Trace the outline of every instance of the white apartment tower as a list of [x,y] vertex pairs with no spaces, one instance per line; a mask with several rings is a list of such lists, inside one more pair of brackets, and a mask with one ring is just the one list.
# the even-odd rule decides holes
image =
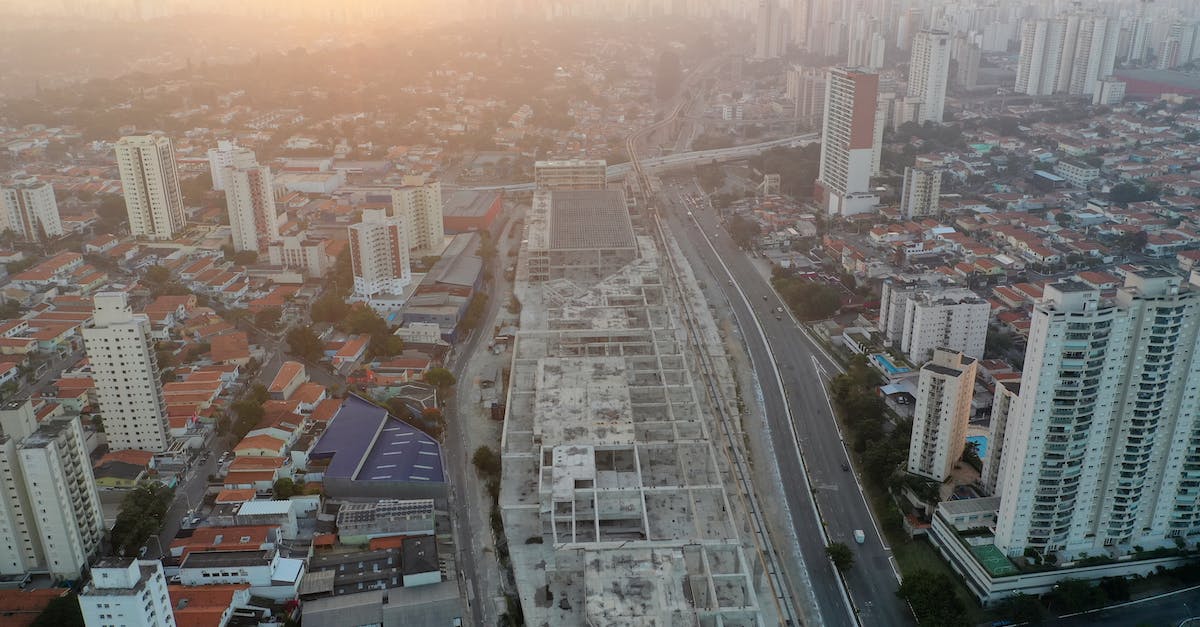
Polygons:
[[932,359],[920,369],[907,468],[910,473],[940,482],[948,478],[963,454],[970,415],[977,365],[975,360],[958,352],[939,348],[934,351]]
[[134,449],[161,452],[167,450],[170,444],[166,409],[149,319],[145,314],[133,314],[124,292],[101,292],[94,296],[94,326],[83,329],[86,352],[93,369],[96,390],[110,448],[114,450]]
[[870,178],[878,160],[882,128],[878,123],[878,75],[864,70],[843,68],[833,68],[828,71],[819,174],[816,182],[818,197],[829,215],[849,216],[874,210],[879,198],[870,192]]
[[990,417],[989,432],[987,443],[988,449],[983,464],[981,481],[992,496],[1002,496],[998,482],[1000,463],[1004,453],[1004,441],[1011,410],[1020,394],[1020,383],[1013,381],[996,382]]
[[924,167],[905,167],[900,209],[901,216],[907,219],[914,219],[931,216],[936,216],[940,214],[940,196],[942,173],[940,168],[928,166]]
[[943,122],[951,52],[950,37],[949,32],[938,30],[922,30],[916,34],[913,40],[910,61],[908,89],[908,96],[921,99],[921,104],[916,121],[920,124],[927,122],[939,123]]
[[78,416],[60,416],[47,419],[38,426],[29,400],[11,402],[0,409],[0,474],[0,537],[9,539],[0,543],[0,575],[12,575],[35,571],[48,572],[54,579],[76,579],[99,548],[105,526],[98,493]]
[[229,214],[234,250],[241,251],[265,252],[269,243],[279,238],[278,218],[273,191],[272,176],[269,167],[252,164],[226,167],[222,171],[227,208]]
[[255,153],[250,149],[238,146],[231,142],[222,140],[218,142],[218,147],[207,152],[212,182],[212,190],[217,191],[225,191],[226,181],[223,171],[227,168],[235,167],[252,167],[258,164]]
[[362,222],[349,227],[349,239],[356,297],[367,300],[381,294],[400,295],[411,282],[411,275],[406,221],[399,217],[388,218],[383,210],[369,210],[363,212]]
[[[1120,28],[1116,21],[1107,17],[1088,15],[1078,16],[1079,24],[1074,44],[1074,53],[1069,66],[1064,62],[1064,69],[1070,66],[1070,78],[1066,92],[1073,96],[1090,96],[1095,93],[1098,81],[1112,75],[1114,67]],[[1072,16],[1071,21],[1077,18]],[[1067,45],[1072,45],[1068,40]]]
[[1015,89],[1017,93],[1035,96],[1047,96],[1053,94],[1058,86],[1058,75],[1066,34],[1066,20],[1054,19],[1052,20],[1027,20],[1022,24],[1021,43]]
[[1196,359],[1200,322],[1200,290],[1167,271],[1145,270],[1129,273],[1114,300],[1102,299],[1100,291],[1075,281],[1047,286],[1043,299],[1035,306],[1020,394],[1008,417],[998,481],[1001,498],[994,543],[1010,557],[1030,549],[1072,560],[1082,554],[1127,554],[1136,546],[1148,548],[1174,546],[1176,539],[1192,537],[1200,531],[1200,359]]
[[393,190],[393,217],[403,220],[407,241],[411,251],[417,251],[424,254],[439,254],[444,246],[445,234],[443,222],[443,203],[440,181],[416,186],[408,186]]
[[107,558],[93,567],[91,580],[81,591],[78,598],[85,625],[89,627],[172,627],[176,625],[168,590],[167,581],[160,560],[139,560],[131,558]]
[[49,183],[40,183],[31,179],[18,181],[10,185],[0,187],[0,207],[3,211],[0,215],[0,231],[9,230],[23,240],[37,242],[62,236],[63,230],[53,188]]
[[791,18],[788,11],[781,7],[778,0],[759,0],[755,29],[755,59],[771,59],[783,56],[790,39]]
[[183,229],[185,222],[183,199],[179,184],[178,175],[172,143],[168,137],[146,136],[125,136],[116,143],[116,154],[132,236],[153,239],[170,239]]
[[899,348],[914,364],[921,364],[930,359],[937,347],[960,352],[976,360],[982,359],[984,351],[991,305],[967,290],[956,291],[924,291],[911,294],[898,294],[904,301],[904,316],[899,339]]

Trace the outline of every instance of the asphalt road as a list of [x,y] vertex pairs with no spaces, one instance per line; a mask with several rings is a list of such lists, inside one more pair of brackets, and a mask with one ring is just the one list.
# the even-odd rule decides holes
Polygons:
[[[894,595],[899,583],[892,565],[890,548],[886,546],[857,483],[854,472],[842,469],[849,461],[826,392],[827,378],[839,372],[839,366],[825,355],[807,338],[788,313],[776,318],[776,307],[786,307],[742,251],[734,244],[706,202],[691,208],[690,216],[678,190],[668,187],[671,202],[662,212],[675,236],[688,243],[682,247],[694,263],[703,263],[718,277],[728,302],[712,303],[718,307],[731,306],[750,354],[762,392],[764,407],[776,444],[774,448],[781,476],[799,478],[807,471],[807,481],[793,481],[785,492],[820,613],[821,625],[855,625],[837,574],[825,553],[825,542],[813,508],[813,495],[830,542],[843,542],[855,550],[855,564],[844,574],[849,594],[862,625],[910,625],[914,622],[905,605]],[[853,535],[855,529],[864,529],[867,539],[863,545],[856,545]],[[685,191],[702,198],[699,188],[691,185]]]
[[1044,624],[1048,626],[1063,627],[1175,627],[1190,618],[1195,619],[1188,625],[1200,625],[1200,588],[1124,606],[1071,617],[1047,620]]

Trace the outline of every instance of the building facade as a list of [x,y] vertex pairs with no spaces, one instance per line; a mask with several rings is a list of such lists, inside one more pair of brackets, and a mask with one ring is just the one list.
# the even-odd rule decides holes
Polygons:
[[184,228],[185,220],[183,201],[172,142],[166,137],[145,135],[123,137],[116,144],[116,156],[120,174],[131,234],[137,237],[165,240],[171,239]]
[[970,415],[977,364],[975,360],[956,351],[936,349],[931,360],[920,369],[907,468],[909,473],[941,482],[946,480],[962,457]]
[[939,167],[905,167],[900,209],[901,215],[907,219],[914,219],[932,216],[937,216],[941,214],[940,204],[942,172]]
[[874,210],[879,198],[871,192],[870,179],[878,161],[882,128],[876,133],[878,106],[878,75],[864,70],[841,68],[834,68],[828,71],[819,174],[816,184],[818,198],[829,215],[849,216]]
[[97,396],[110,448],[114,450],[134,449],[161,452],[167,450],[170,443],[166,408],[149,317],[144,314],[133,314],[124,292],[101,292],[94,297],[94,325],[83,330],[86,353],[92,367]]
[[[894,296],[903,302],[903,322],[897,325],[900,335],[892,335],[888,338],[899,343],[899,349],[915,364],[921,364],[931,358],[936,348],[943,348],[961,352],[977,361],[983,357],[990,312],[990,304],[967,291],[945,291],[931,290],[906,294],[898,292]],[[893,317],[889,317],[888,327],[899,321]]]
[[603,189],[607,188],[607,163],[603,160],[549,160],[535,162],[535,187],[539,190],[570,190]]
[[0,186],[0,231],[8,230],[24,241],[38,242],[63,236],[63,230],[54,191],[51,184],[28,180],[17,182],[8,186]]
[[393,190],[393,217],[404,220],[404,228],[410,250],[426,254],[439,254],[444,246],[445,236],[443,221],[443,201],[440,181],[416,186],[403,187]]
[[916,34],[913,40],[910,62],[908,90],[908,96],[920,98],[921,104],[916,122],[920,124],[927,122],[939,123],[943,122],[951,52],[949,32],[938,30],[922,30]]
[[176,625],[168,590],[167,581],[160,560],[140,560],[129,558],[110,558],[102,561],[92,569],[92,579],[81,591],[78,598],[85,625],[89,627],[172,627]]
[[218,147],[207,152],[212,183],[212,190],[217,191],[223,191],[227,188],[224,170],[228,168],[252,167],[258,164],[255,153],[250,149],[238,146],[231,142],[222,140],[218,142]]
[[305,276],[312,278],[322,277],[335,261],[330,259],[326,249],[326,242],[321,240],[311,240],[306,237],[291,236],[281,238],[271,243],[267,249],[270,264],[276,266],[302,271]]
[[229,214],[234,250],[239,251],[265,252],[270,242],[279,239],[278,216],[273,191],[272,175],[269,167],[252,164],[227,167],[222,170],[222,177],[225,188],[227,209]]
[[384,294],[400,295],[412,281],[410,266],[407,221],[401,218],[388,218],[383,210],[368,210],[363,213],[362,222],[349,227],[349,239],[356,297],[365,300]]

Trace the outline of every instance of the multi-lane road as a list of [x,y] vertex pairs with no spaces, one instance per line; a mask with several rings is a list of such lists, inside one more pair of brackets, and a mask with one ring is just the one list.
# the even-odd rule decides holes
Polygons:
[[[894,594],[898,584],[890,549],[875,523],[850,463],[826,390],[828,379],[839,371],[839,366],[811,341],[787,311],[784,304],[749,259],[730,239],[707,201],[688,203],[683,194],[704,198],[698,187],[691,183],[685,188],[667,188],[662,208],[665,219],[692,264],[706,266],[723,290],[726,301],[712,305],[729,307],[745,341],[761,390],[763,405],[773,436],[776,460],[781,476],[801,479],[784,486],[789,509],[823,625],[910,625],[914,622],[907,608]],[[844,574],[845,587],[825,554],[826,542],[843,542],[855,550],[854,566]],[[854,529],[864,529],[867,541],[859,546],[854,539]]]

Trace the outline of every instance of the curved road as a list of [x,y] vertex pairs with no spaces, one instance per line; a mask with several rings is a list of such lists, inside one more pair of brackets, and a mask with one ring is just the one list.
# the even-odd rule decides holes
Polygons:
[[[775,442],[776,461],[782,477],[808,478],[786,486],[787,501],[824,625],[910,625],[914,623],[906,606],[894,594],[899,584],[890,553],[862,494],[854,472],[842,469],[850,463],[825,389],[829,378],[839,372],[841,367],[815,345],[787,313],[776,319],[775,308],[786,306],[748,258],[729,237],[706,202],[687,207],[674,191],[666,219],[677,239],[686,240],[693,263],[704,263],[719,279],[751,356]],[[855,551],[855,563],[844,577],[859,620],[852,619],[839,578],[825,554],[825,540],[812,512],[814,495],[829,541],[845,543]],[[853,538],[854,529],[863,529],[868,537],[864,545],[857,545]],[[694,184],[684,191],[703,199],[703,195]]]

